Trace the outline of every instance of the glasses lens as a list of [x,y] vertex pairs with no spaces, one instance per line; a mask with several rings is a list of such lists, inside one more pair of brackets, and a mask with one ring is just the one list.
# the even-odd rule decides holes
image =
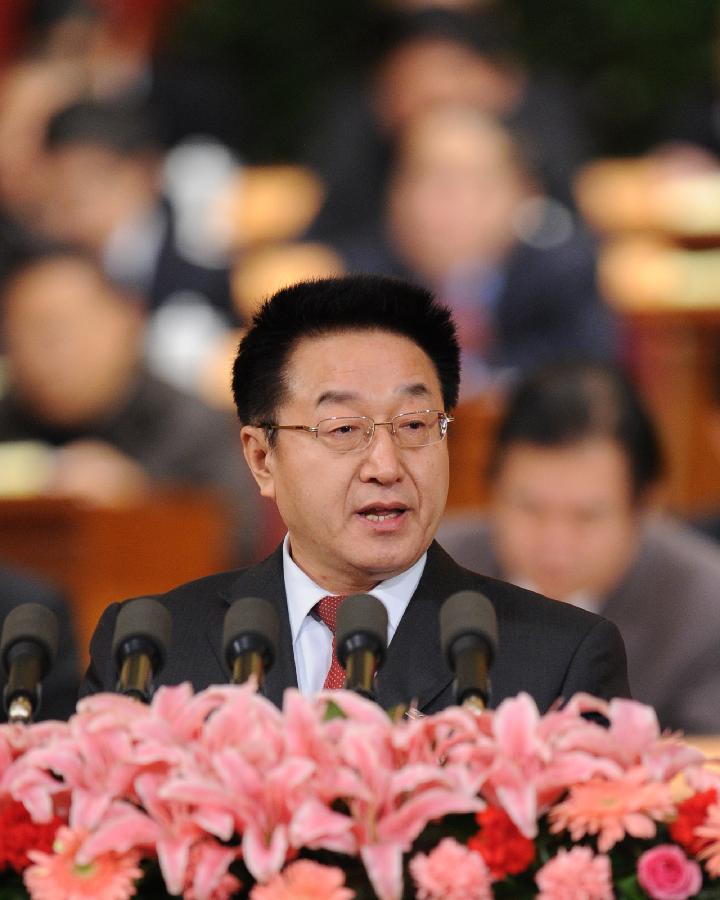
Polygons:
[[406,413],[393,418],[398,444],[404,447],[417,447],[440,441],[445,434],[440,425],[440,414],[436,411],[422,411],[418,412]]
[[342,452],[354,450],[367,442],[373,428],[373,422],[368,417],[352,417],[342,418],[337,417],[319,421],[318,426],[318,438],[331,449]]

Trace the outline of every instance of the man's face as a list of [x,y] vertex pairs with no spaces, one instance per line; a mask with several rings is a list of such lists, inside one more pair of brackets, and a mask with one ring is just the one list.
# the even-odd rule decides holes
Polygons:
[[527,195],[527,183],[513,160],[510,140],[499,127],[464,110],[440,110],[428,113],[414,121],[405,132],[400,158],[392,179],[388,199],[388,215],[391,234],[399,252],[412,268],[433,282],[440,282],[456,269],[475,264],[499,266],[516,240],[514,222],[519,205]]
[[[265,439],[259,429],[243,428],[246,455],[265,496],[273,498],[288,529],[293,560],[316,582],[330,590],[345,593],[365,590],[411,566],[430,545],[446,503],[449,467],[446,441],[422,447],[398,448],[387,427],[379,426],[369,447],[343,453],[328,448],[310,432],[277,431],[275,447],[259,450]],[[278,411],[277,424],[316,425],[320,420],[335,416],[366,416],[382,423],[401,413],[425,409],[444,410],[440,385],[432,360],[408,338],[381,331],[353,331],[302,340],[291,355],[287,368],[289,395]]]
[[135,370],[140,351],[141,321],[136,309],[127,300],[112,293],[92,268],[78,259],[61,257],[41,262],[19,275],[10,285],[4,296],[3,328],[9,375],[15,393],[27,409],[47,423],[62,426],[76,426],[107,414],[119,403]]
[[514,581],[520,581],[553,598],[567,601],[577,592],[589,593],[599,599],[620,580],[636,552],[639,522],[638,510],[633,501],[628,463],[618,444],[610,439],[594,438],[570,446],[548,448],[529,444],[517,444],[508,449],[493,487],[491,511],[494,547],[505,576]]

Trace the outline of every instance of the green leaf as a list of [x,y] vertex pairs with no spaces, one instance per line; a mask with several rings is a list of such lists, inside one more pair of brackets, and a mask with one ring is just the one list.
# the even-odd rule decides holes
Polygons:
[[616,880],[615,885],[615,895],[618,900],[647,900],[647,896],[638,884],[636,875],[634,873],[623,878]]
[[347,718],[343,710],[333,700],[328,700],[324,715],[324,721],[330,721],[339,718]]

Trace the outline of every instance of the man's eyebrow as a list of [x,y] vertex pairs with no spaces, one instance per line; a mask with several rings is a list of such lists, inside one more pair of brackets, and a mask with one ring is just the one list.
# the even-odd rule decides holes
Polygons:
[[402,386],[395,392],[413,397],[430,396],[430,390],[423,382],[417,382],[412,384]]
[[343,403],[359,399],[359,395],[357,392],[349,391],[341,391],[327,390],[320,395],[316,403],[316,407],[326,403]]
[[[326,403],[342,403],[360,400],[361,398],[360,394],[355,391],[348,391],[326,390],[317,399],[316,408]],[[395,389],[394,393],[411,397],[429,397],[431,392],[428,387],[422,382],[413,383],[402,385]]]

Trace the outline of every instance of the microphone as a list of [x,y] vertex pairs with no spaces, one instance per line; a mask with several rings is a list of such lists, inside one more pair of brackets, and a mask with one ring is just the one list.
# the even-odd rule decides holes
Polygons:
[[338,608],[336,623],[336,655],[339,663],[346,671],[346,675],[344,687],[370,699],[375,699],[374,680],[375,673],[382,665],[386,656],[388,618],[386,608],[380,600],[370,594],[357,594],[346,598]]
[[480,711],[486,708],[490,691],[489,670],[496,653],[498,642],[496,614],[491,602],[479,592],[464,590],[451,595],[444,603],[440,612],[440,635],[442,651],[455,676],[455,703],[468,705]]
[[268,601],[254,596],[235,600],[225,615],[222,641],[223,655],[231,675],[230,680],[232,684],[243,684],[252,676],[256,677],[259,690],[265,675],[273,665],[277,651],[279,628],[278,619],[274,608]]
[[4,706],[9,723],[30,724],[40,704],[42,678],[47,674],[56,656],[58,645],[58,624],[56,614],[46,606],[30,602],[14,607],[5,618],[0,639],[0,656],[4,670],[8,676],[3,695]]
[[146,703],[150,701],[152,680],[165,664],[172,626],[170,611],[156,600],[148,597],[135,599],[123,604],[116,621],[112,645],[112,656],[119,674],[116,689],[120,693]]

